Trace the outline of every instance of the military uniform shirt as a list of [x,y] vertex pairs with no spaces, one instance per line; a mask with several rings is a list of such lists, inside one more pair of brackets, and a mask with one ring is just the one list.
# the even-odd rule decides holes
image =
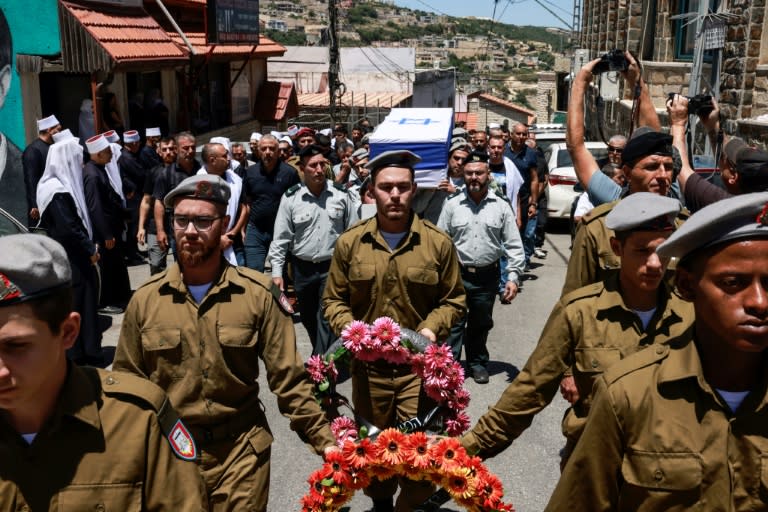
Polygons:
[[520,373],[504,392],[498,402],[485,413],[463,440],[465,446],[484,457],[496,455],[512,443],[531,423],[535,415],[550,403],[557,393],[563,376],[571,367],[580,398],[566,414],[563,425],[564,434],[575,440],[580,435],[592,402],[592,390],[595,379],[616,362],[655,342],[663,342],[682,333],[692,324],[694,315],[692,305],[678,297],[663,282],[659,289],[658,307],[647,327],[643,329],[641,321],[635,312],[627,308],[620,293],[618,275],[613,275],[605,282],[584,287],[562,298],[555,306],[543,330],[537,346]]
[[442,229],[452,238],[462,265],[482,267],[496,263],[503,254],[507,259],[507,268],[501,270],[507,272],[508,280],[518,283],[524,267],[524,255],[522,243],[513,212],[507,199],[489,191],[478,205],[470,196],[465,188],[451,195],[445,203],[438,221],[438,227]]
[[196,464],[178,457],[174,454],[167,436],[178,418],[160,389],[145,380],[130,375],[69,365],[66,379],[53,414],[30,445],[7,423],[0,419],[0,456],[3,462],[0,474],[0,509],[16,511],[198,511],[207,509],[204,486]]
[[418,331],[427,327],[440,339],[446,339],[451,328],[465,311],[465,294],[455,250],[449,237],[432,224],[413,215],[410,228],[399,245],[393,251],[379,232],[377,217],[359,223],[342,234],[337,241],[323,299],[324,311],[332,330],[337,334],[354,319],[370,323],[382,316],[389,316],[404,327]]
[[316,263],[331,259],[336,241],[340,234],[359,219],[352,199],[346,191],[336,187],[331,181],[326,181],[326,188],[316,197],[305,185],[295,186],[288,190],[281,199],[275,223],[273,239],[269,251],[269,259],[272,265],[272,277],[282,277],[286,258],[289,252],[299,259]]
[[568,463],[546,509],[553,512],[578,510],[643,512],[660,511],[768,511],[768,364],[763,356],[762,382],[745,398],[736,413],[731,412],[725,402],[705,379],[692,328],[666,344],[653,346],[616,364],[596,382],[595,400],[583,434]]
[[221,273],[198,305],[184,284],[178,263],[151,279],[136,291],[126,310],[113,368],[130,372],[149,379],[165,390],[174,406],[186,423],[193,427],[214,427],[228,422],[248,420],[254,425],[263,427],[258,435],[267,446],[271,440],[259,393],[259,359],[263,360],[270,389],[275,393],[280,411],[289,418],[293,430],[304,433],[317,453],[335,442],[323,412],[313,397],[312,388],[296,348],[295,333],[291,316],[281,309],[272,292],[272,282],[267,276],[244,267],[234,267],[224,263]]

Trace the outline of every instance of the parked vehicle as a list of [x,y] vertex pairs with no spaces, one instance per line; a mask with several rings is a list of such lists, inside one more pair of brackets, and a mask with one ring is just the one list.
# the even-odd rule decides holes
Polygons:
[[[574,190],[574,187],[578,182],[572,160],[564,142],[558,142],[550,145],[545,152],[545,156],[549,170],[549,185],[546,189],[548,204],[548,213],[550,218],[569,219],[573,202],[580,192]],[[602,142],[585,142],[587,148],[597,161],[607,157],[607,145]]]

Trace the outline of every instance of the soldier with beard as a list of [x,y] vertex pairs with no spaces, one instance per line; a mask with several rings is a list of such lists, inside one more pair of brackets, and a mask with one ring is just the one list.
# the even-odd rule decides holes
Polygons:
[[200,451],[197,461],[206,484],[210,509],[218,511],[231,510],[263,511],[267,509],[271,436],[258,386],[259,358],[263,361],[270,389],[277,395],[278,406],[296,431],[320,454],[333,449],[335,441],[324,413],[313,397],[312,388],[297,350],[292,317],[284,309],[287,302],[268,276],[244,267],[231,266],[223,257],[219,243],[229,221],[226,211],[230,194],[229,185],[217,175],[201,174],[186,179],[165,197],[165,206],[173,210],[172,225],[180,260],[165,272],[152,278],[136,292],[127,309],[113,367],[147,378],[164,389],[198,444]]

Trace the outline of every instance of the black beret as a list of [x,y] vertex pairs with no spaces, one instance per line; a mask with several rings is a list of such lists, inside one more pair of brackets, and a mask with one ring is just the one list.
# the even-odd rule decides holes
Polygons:
[[664,133],[655,131],[648,127],[640,127],[634,131],[622,152],[622,161],[625,165],[629,165],[644,157],[651,155],[673,156],[672,136]]
[[311,157],[320,154],[324,154],[323,148],[315,144],[311,144],[304,147],[299,151],[298,155],[300,158]]

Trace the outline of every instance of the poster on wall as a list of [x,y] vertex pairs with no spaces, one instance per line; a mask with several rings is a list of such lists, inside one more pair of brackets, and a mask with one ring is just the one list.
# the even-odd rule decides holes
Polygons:
[[259,41],[259,0],[207,0],[206,36],[208,44],[238,44],[257,45]]

